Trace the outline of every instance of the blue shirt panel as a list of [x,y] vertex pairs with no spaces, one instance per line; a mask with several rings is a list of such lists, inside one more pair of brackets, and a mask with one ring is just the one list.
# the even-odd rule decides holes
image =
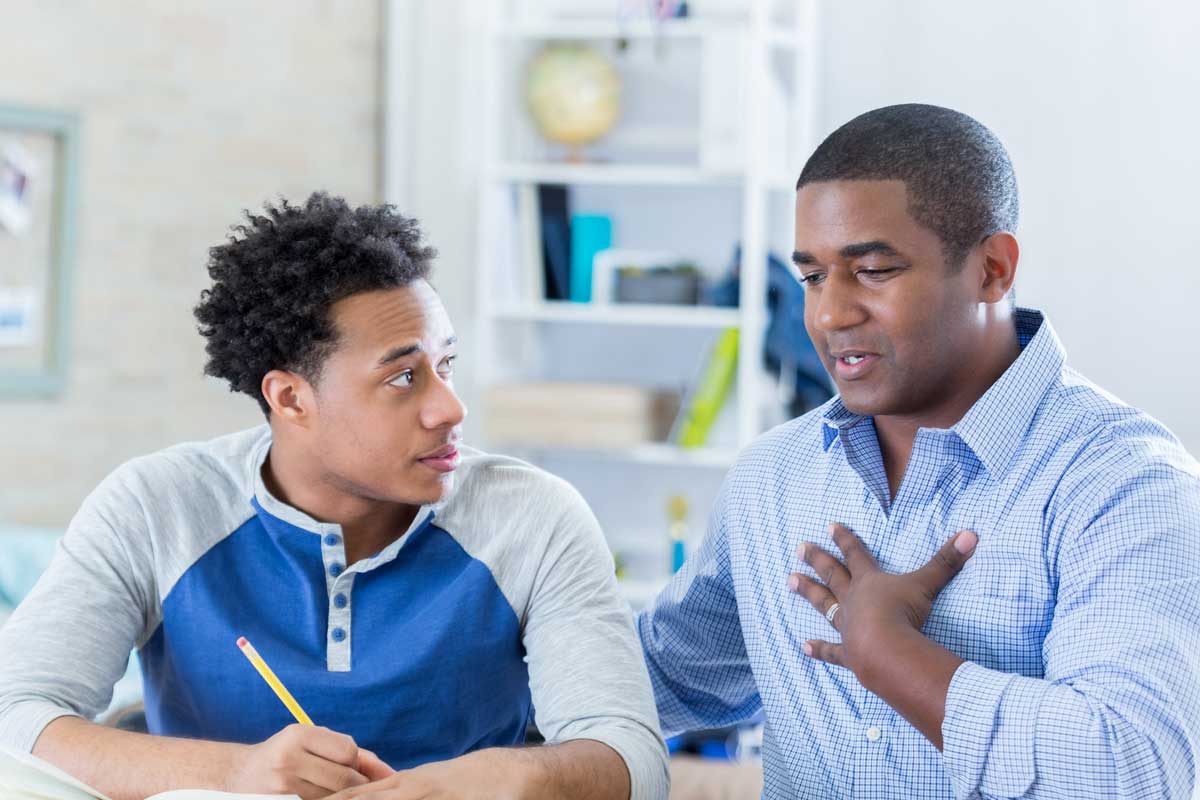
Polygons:
[[141,651],[147,719],[151,733],[245,743],[261,742],[295,721],[237,647],[236,640],[245,635],[316,724],[345,733],[398,769],[457,756],[476,749],[522,743],[532,710],[519,621],[485,565],[467,555],[450,534],[428,521],[410,533],[394,559],[356,576],[352,588],[352,668],[345,672],[328,671],[326,657],[329,598],[319,536],[270,516],[255,503],[256,515],[206,553],[180,578],[163,602],[163,623]]

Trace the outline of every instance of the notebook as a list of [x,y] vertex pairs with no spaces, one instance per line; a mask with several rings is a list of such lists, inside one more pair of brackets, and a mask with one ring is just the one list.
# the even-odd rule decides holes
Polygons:
[[[32,755],[0,747],[0,796],[6,800],[110,800],[105,795],[81,782],[49,763]],[[294,795],[260,795],[229,793],[211,790],[184,789],[157,793],[145,800],[300,800]]]

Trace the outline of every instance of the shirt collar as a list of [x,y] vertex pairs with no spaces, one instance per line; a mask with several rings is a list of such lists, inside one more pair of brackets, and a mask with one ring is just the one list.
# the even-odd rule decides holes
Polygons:
[[[1018,308],[1013,315],[1022,352],[1014,362],[951,429],[972,451],[993,478],[1002,473],[1024,441],[1024,436],[1044,396],[1059,378],[1065,362],[1065,351],[1051,324],[1039,310]],[[845,407],[838,395],[827,404],[822,417],[823,447],[827,452],[841,430],[849,428],[867,418],[856,414]]]

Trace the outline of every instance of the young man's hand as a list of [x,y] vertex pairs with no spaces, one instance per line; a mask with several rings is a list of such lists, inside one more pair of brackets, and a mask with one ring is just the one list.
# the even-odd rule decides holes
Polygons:
[[813,543],[802,545],[799,553],[822,580],[816,581],[801,573],[793,573],[789,578],[789,587],[802,595],[819,612],[830,618],[831,625],[843,636],[841,645],[818,640],[805,643],[805,653],[820,660],[849,668],[869,688],[866,673],[882,665],[886,643],[896,636],[921,630],[937,595],[961,569],[974,550],[978,538],[972,531],[961,531],[944,544],[929,562],[914,572],[898,575],[884,572],[856,536],[843,525],[830,524],[830,533],[845,558],[845,564]]
[[372,752],[358,747],[351,737],[320,727],[292,724],[262,743],[242,749],[235,758],[228,777],[228,790],[233,792],[267,794],[295,794],[304,800],[317,800],[350,787],[360,786],[392,776],[395,772]]

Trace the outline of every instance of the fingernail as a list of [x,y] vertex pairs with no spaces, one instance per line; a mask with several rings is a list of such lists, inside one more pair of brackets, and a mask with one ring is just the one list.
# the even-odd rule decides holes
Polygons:
[[797,548],[798,555],[802,560],[806,558],[807,553],[808,545],[807,543],[803,543]]
[[802,645],[802,649],[805,654],[806,655],[811,657],[813,653],[812,645],[806,642]]
[[791,590],[794,592],[799,590],[800,582],[798,576],[793,574],[788,579],[788,584]]
[[971,552],[975,547],[977,543],[977,535],[970,531],[963,531],[958,534],[954,541],[954,547],[960,553],[965,555]]
[[827,528],[828,533],[831,534],[835,533],[838,526],[837,523],[830,523]]

